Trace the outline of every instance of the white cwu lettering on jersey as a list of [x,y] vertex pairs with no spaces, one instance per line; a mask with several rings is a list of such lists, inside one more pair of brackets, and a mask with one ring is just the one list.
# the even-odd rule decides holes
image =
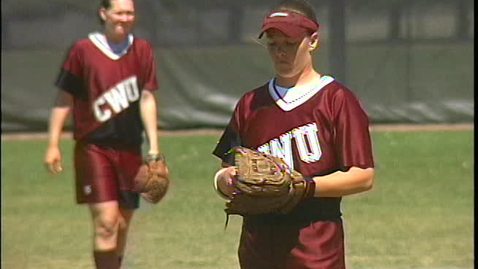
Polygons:
[[292,139],[294,142],[299,154],[299,158],[304,162],[309,163],[316,162],[321,159],[322,153],[317,133],[318,129],[316,123],[311,123],[306,125],[295,128],[277,138],[271,140],[262,146],[258,147],[258,151],[278,157],[283,159],[291,169],[294,169],[294,164],[292,150]]
[[[136,76],[132,76],[122,81],[97,98],[93,103],[93,108],[94,114],[97,120],[101,122],[104,122],[110,119],[113,113],[117,114],[129,107],[130,103],[137,101],[140,97],[140,92],[137,84],[137,80]],[[108,107],[101,107],[107,103]]]

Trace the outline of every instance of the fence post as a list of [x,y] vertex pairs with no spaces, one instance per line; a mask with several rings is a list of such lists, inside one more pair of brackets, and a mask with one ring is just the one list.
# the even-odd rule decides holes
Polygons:
[[345,29],[346,25],[345,16],[345,4],[346,0],[329,0],[329,9],[330,43],[329,47],[330,49],[329,58],[331,74],[336,78],[342,83],[346,84],[347,80],[347,69],[346,36]]
[[229,30],[228,43],[232,44],[236,44],[241,43],[241,37],[243,30],[242,24],[244,19],[244,8],[236,1],[231,1],[229,5]]
[[470,27],[468,10],[469,6],[467,0],[457,0],[455,5],[456,9],[456,16],[455,14],[456,22],[456,30],[455,34],[457,39],[462,40],[468,40],[469,36],[469,29]]

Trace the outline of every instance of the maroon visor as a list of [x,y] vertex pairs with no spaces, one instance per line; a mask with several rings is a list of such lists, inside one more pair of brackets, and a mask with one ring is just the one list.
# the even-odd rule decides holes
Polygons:
[[286,35],[292,38],[302,38],[306,36],[310,32],[315,32],[319,29],[319,25],[316,21],[309,18],[299,13],[291,11],[275,11],[265,17],[262,26],[261,35],[260,33],[259,38],[261,38],[266,30],[274,28],[282,32]]

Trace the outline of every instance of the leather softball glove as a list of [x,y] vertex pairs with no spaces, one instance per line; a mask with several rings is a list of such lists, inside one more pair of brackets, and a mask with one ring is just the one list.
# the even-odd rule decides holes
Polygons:
[[315,183],[312,179],[303,177],[299,172],[290,169],[282,159],[243,147],[236,147],[231,150],[235,156],[235,164],[237,168],[237,173],[232,183],[236,189],[232,195],[231,201],[227,202],[225,211],[228,215],[233,214],[243,215],[276,213],[283,214],[289,213],[304,198],[313,196],[315,189]]
[[145,158],[144,163],[140,168],[135,178],[136,189],[146,201],[155,204],[159,202],[165,195],[168,189],[169,185],[169,171],[166,165],[164,155],[160,154],[154,155],[149,155]]

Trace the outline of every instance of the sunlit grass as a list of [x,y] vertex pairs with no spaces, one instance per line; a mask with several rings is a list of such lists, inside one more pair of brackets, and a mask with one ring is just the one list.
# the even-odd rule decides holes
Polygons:
[[[446,132],[374,132],[373,137],[376,162],[376,184],[371,192],[344,198],[343,207],[345,223],[348,267],[352,269],[371,268],[473,268],[473,131],[450,131]],[[172,180],[170,191],[160,204],[153,206],[143,203],[133,221],[125,264],[134,269],[164,268],[173,269],[238,269],[237,249],[241,218],[231,216],[228,228],[224,230],[225,217],[222,200],[213,192],[212,177],[220,162],[211,153],[218,137],[214,135],[198,136],[166,136],[161,138],[161,144],[166,154]],[[74,205],[73,178],[71,155],[73,141],[63,140],[65,172],[53,178],[44,171],[42,160],[45,141],[33,141],[2,141],[2,268],[14,269],[59,268],[80,269],[92,268],[91,249],[91,229],[86,207]]]

